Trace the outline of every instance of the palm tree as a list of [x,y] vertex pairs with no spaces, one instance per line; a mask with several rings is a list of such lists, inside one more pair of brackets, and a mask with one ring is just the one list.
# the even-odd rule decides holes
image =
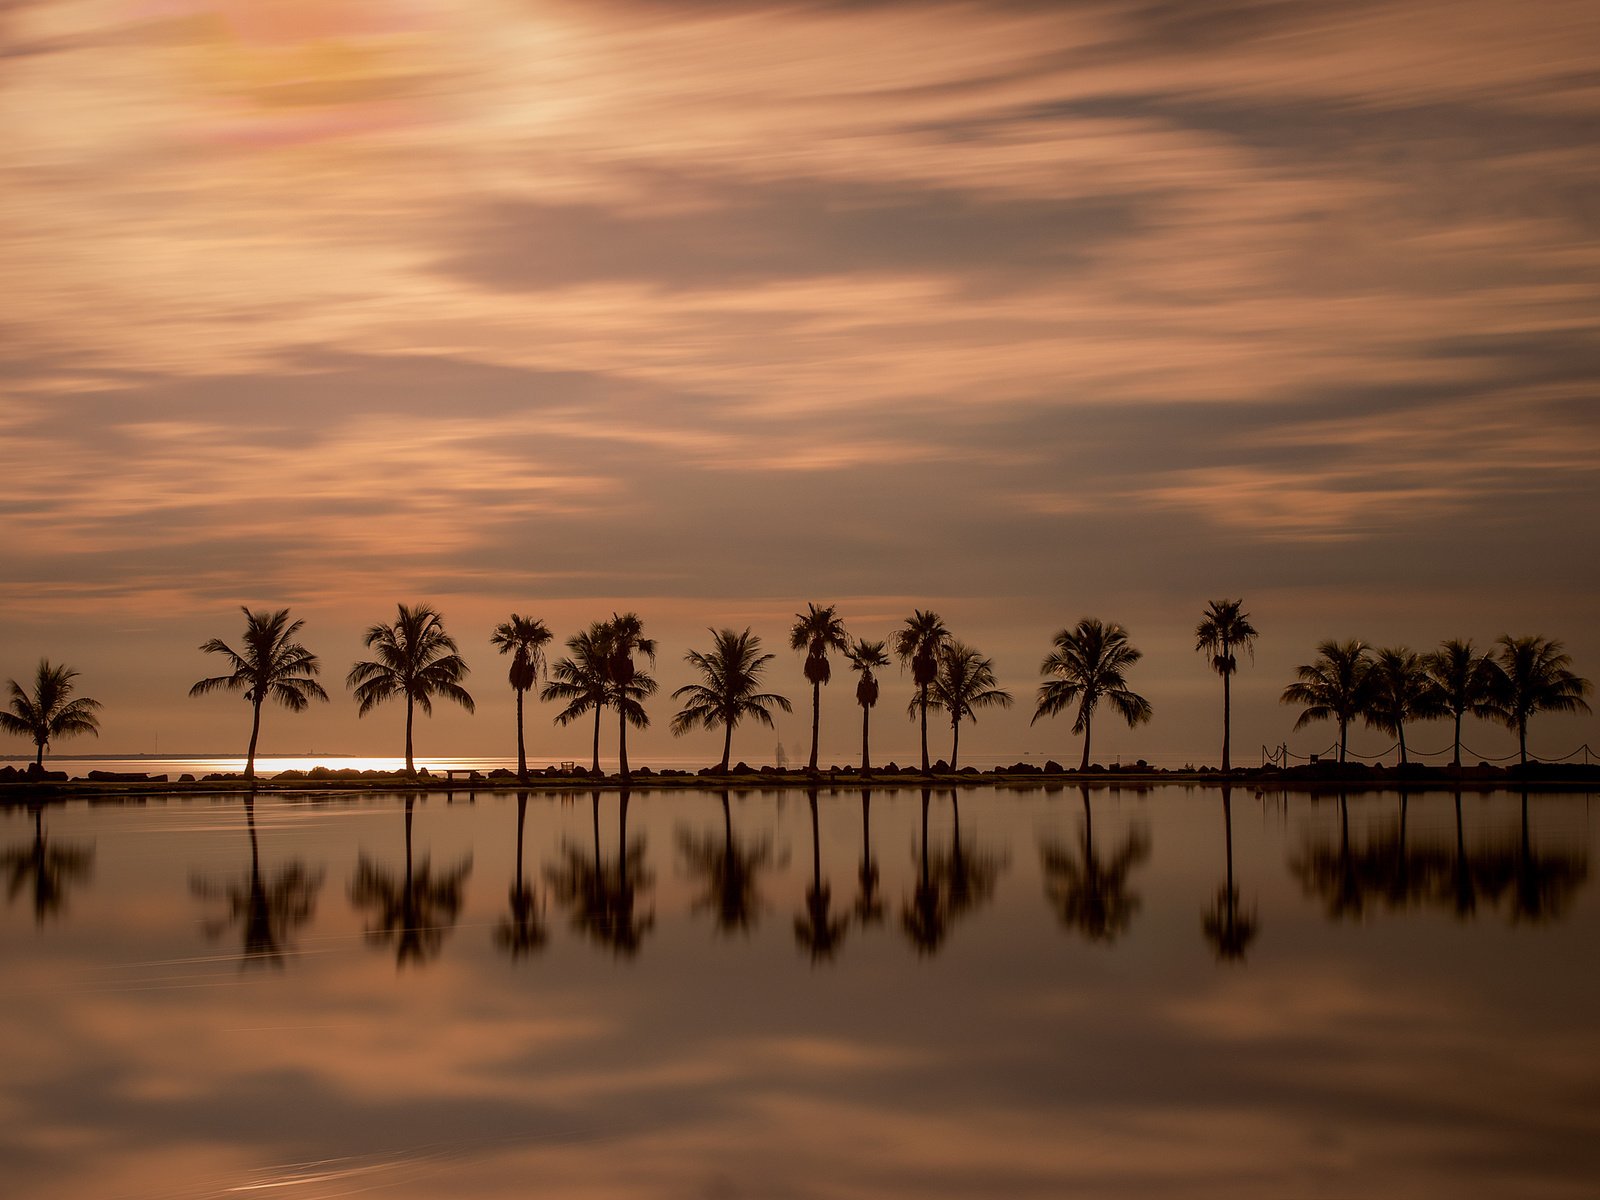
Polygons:
[[42,823],[43,803],[31,802],[27,806],[34,818],[34,835],[31,843],[22,843],[0,851],[0,877],[5,878],[8,904],[26,892],[30,895],[36,923],[42,927],[48,917],[60,917],[65,911],[68,895],[74,886],[88,882],[92,879],[95,857],[95,846],[46,837]]
[[242,966],[263,965],[281,968],[295,931],[311,921],[323,881],[323,870],[312,870],[304,861],[296,858],[269,874],[263,873],[254,813],[254,792],[249,792],[244,801],[251,856],[249,869],[243,876],[224,883],[196,875],[190,879],[191,893],[201,900],[223,900],[226,906],[224,913],[203,923],[206,937],[215,940],[237,925],[243,944]]
[[617,709],[619,722],[619,774],[625,779],[630,775],[626,747],[626,731],[629,723],[640,729],[648,727],[649,722],[642,702],[657,690],[656,681],[636,666],[632,655],[639,652],[654,664],[656,653],[656,641],[642,636],[642,622],[636,614],[631,612],[613,616],[604,626],[605,671],[608,688],[608,702]]
[[827,656],[830,649],[848,653],[849,641],[842,621],[838,616],[834,604],[821,609],[808,601],[808,612],[797,615],[790,636],[790,649],[806,652],[804,673],[813,690],[812,740],[808,771],[814,774],[818,769],[818,751],[820,716],[820,687],[831,680],[831,667]]
[[1298,730],[1314,721],[1333,718],[1338,724],[1339,763],[1346,762],[1347,731],[1349,722],[1366,709],[1370,685],[1368,679],[1371,663],[1367,649],[1359,640],[1341,642],[1327,640],[1319,643],[1317,658],[1311,663],[1297,667],[1297,680],[1286,687],[1280,698],[1280,703],[1304,705],[1304,709],[1292,728]]
[[1040,685],[1036,711],[1030,725],[1043,716],[1054,716],[1076,701],[1079,707],[1072,731],[1084,736],[1081,771],[1089,767],[1093,713],[1104,699],[1131,728],[1151,720],[1153,709],[1145,698],[1128,690],[1125,672],[1143,656],[1132,644],[1125,629],[1115,623],[1107,625],[1094,618],[1084,618],[1072,629],[1063,629],[1054,636],[1054,650],[1041,662],[1040,673],[1057,677]]
[[1196,651],[1205,653],[1210,664],[1223,679],[1224,691],[1224,731],[1220,770],[1225,773],[1230,772],[1231,710],[1231,677],[1237,670],[1236,648],[1245,648],[1253,656],[1253,646],[1259,634],[1242,608],[1242,599],[1211,600],[1196,630]]
[[915,609],[913,613],[893,636],[893,651],[904,666],[910,664],[917,691],[916,703],[920,712],[922,771],[926,775],[930,770],[927,743],[927,714],[929,691],[937,676],[939,648],[951,635],[936,613]]
[[52,666],[47,659],[40,659],[31,694],[14,679],[8,681],[12,698],[9,711],[0,711],[0,731],[32,738],[36,746],[35,768],[41,771],[44,751],[50,740],[85,733],[98,736],[99,728],[95,712],[102,707],[98,701],[85,697],[71,698],[78,672],[64,665]]
[[569,638],[566,643],[569,653],[553,665],[550,680],[541,692],[541,700],[565,702],[565,707],[555,717],[556,723],[565,726],[592,711],[595,717],[593,736],[592,774],[600,774],[599,746],[602,713],[608,702],[606,662],[605,626],[595,621],[588,629]]
[[1399,765],[1404,767],[1408,762],[1404,723],[1410,719],[1427,719],[1442,715],[1445,710],[1439,693],[1429,673],[1429,657],[1415,653],[1405,646],[1379,650],[1368,673],[1369,691],[1364,717],[1369,725],[1397,738],[1400,755]]
[[427,716],[432,714],[432,699],[436,694],[457,702],[470,713],[475,711],[475,702],[459,681],[469,672],[453,639],[445,632],[439,612],[424,604],[412,609],[400,603],[394,624],[375,624],[365,633],[364,644],[377,652],[377,659],[355,662],[345,681],[358,702],[358,716],[363,716],[376,705],[395,696],[404,696],[406,703],[406,772],[414,776],[413,732],[414,710],[419,705]]
[[689,874],[701,883],[704,891],[692,903],[691,912],[709,911],[720,934],[749,933],[755,926],[764,908],[760,890],[760,874],[773,861],[773,846],[769,836],[746,844],[737,838],[732,827],[728,792],[724,788],[720,794],[724,829],[720,840],[714,833],[696,834],[685,828],[678,829],[677,840]]
[[817,791],[813,788],[808,790],[813,852],[812,856],[813,876],[804,893],[802,910],[794,917],[793,925],[797,946],[806,950],[813,964],[833,959],[837,955],[850,924],[848,915],[832,910],[831,883],[822,876],[820,866],[820,847]]
[[1247,911],[1242,908],[1239,889],[1235,886],[1231,822],[1231,788],[1224,786],[1222,792],[1226,854],[1226,869],[1224,885],[1218,890],[1211,909],[1202,914],[1202,932],[1219,961],[1243,961],[1247,949],[1258,933],[1259,923],[1254,906]]
[[950,640],[941,647],[938,656],[938,669],[929,704],[950,714],[953,736],[950,770],[955,771],[958,765],[959,727],[963,717],[975,721],[977,709],[993,707],[1009,708],[1013,702],[1012,694],[998,687],[991,660],[960,641]]
[[493,933],[494,944],[515,960],[525,957],[543,949],[549,936],[539,895],[527,881],[524,871],[524,832],[528,795],[525,790],[517,793],[517,827],[515,847],[516,870],[509,891],[507,913],[499,918]]
[[314,677],[320,673],[320,660],[294,638],[305,622],[288,620],[289,609],[255,612],[240,606],[247,620],[239,652],[215,637],[200,645],[201,652],[223,655],[232,667],[231,674],[198,680],[189,691],[191,698],[219,690],[241,692],[252,708],[252,727],[247,754],[245,779],[253,780],[263,703],[270,698],[294,713],[306,710],[311,699],[328,700],[327,693]]
[[452,868],[435,874],[429,856],[414,860],[412,833],[414,796],[405,799],[405,863],[403,877],[360,853],[356,872],[346,893],[353,907],[373,912],[373,920],[366,930],[367,941],[376,946],[393,943],[399,969],[411,962],[422,966],[441,952],[446,933],[452,928],[463,904],[464,886],[473,864],[470,853]]
[[513,613],[509,620],[497,626],[489,641],[503,654],[511,653],[513,657],[508,674],[509,682],[515,692],[519,781],[526,782],[527,776],[523,713],[524,695],[546,672],[544,646],[554,637],[543,621]]
[[863,711],[863,735],[861,772],[865,774],[871,771],[869,735],[870,711],[879,698],[880,691],[874,670],[889,665],[884,641],[869,641],[863,638],[858,640],[845,651],[853,669],[860,674],[856,690],[856,698]]
[[1464,713],[1480,716],[1492,715],[1493,693],[1497,669],[1491,657],[1476,650],[1471,640],[1452,639],[1442,642],[1439,649],[1428,657],[1428,672],[1440,696],[1444,708],[1454,719],[1453,753],[1452,766],[1459,768],[1461,764],[1461,724]]
[[728,773],[732,731],[747,716],[771,728],[773,721],[769,708],[774,706],[785,712],[793,711],[789,700],[781,695],[757,692],[766,664],[776,656],[760,653],[761,641],[748,628],[741,634],[729,629],[713,631],[714,643],[709,654],[691,650],[684,659],[699,672],[704,682],[686,685],[673,691],[673,698],[687,701],[671,722],[672,733],[679,736],[698,726],[708,729],[723,726],[725,735],[719,772]]
[[1570,671],[1571,659],[1559,641],[1535,636],[1514,637],[1503,634],[1496,642],[1498,674],[1491,713],[1518,735],[1521,764],[1527,764],[1527,726],[1529,718],[1538,711],[1590,713],[1590,708],[1583,698],[1592,692],[1592,683]]
[[1081,787],[1084,819],[1080,846],[1070,846],[1059,838],[1042,839],[1039,846],[1047,899],[1062,925],[1094,942],[1110,943],[1126,932],[1143,901],[1128,885],[1131,872],[1151,855],[1151,840],[1147,827],[1135,824],[1109,857],[1103,859],[1094,846],[1089,788]]

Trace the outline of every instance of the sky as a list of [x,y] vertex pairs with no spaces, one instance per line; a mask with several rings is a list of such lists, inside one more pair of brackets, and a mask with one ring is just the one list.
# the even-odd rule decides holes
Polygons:
[[[103,708],[101,738],[60,743],[60,752],[227,751],[243,743],[248,711],[235,698],[188,699],[189,684],[222,668],[195,648],[241,631],[240,608],[292,608],[334,698],[308,715],[268,714],[263,750],[399,754],[403,711],[391,706],[358,720],[342,681],[367,629],[406,602],[438,606],[472,668],[478,715],[441,710],[418,730],[418,753],[510,753],[512,696],[487,634],[512,611],[544,618],[561,639],[613,611],[635,610],[661,645],[653,728],[629,743],[634,760],[718,756],[719,736],[670,737],[671,692],[711,628],[751,626],[777,654],[769,681],[797,702],[779,733],[792,757],[806,745],[808,696],[786,630],[805,603],[837,604],[852,634],[884,638],[914,608],[930,608],[993,661],[1018,704],[963,731],[964,756],[1075,760],[1070,718],[1028,724],[1051,636],[1086,615],[1124,624],[1145,655],[1129,680],[1155,707],[1150,726],[1095,729],[1097,760],[1216,761],[1221,687],[1193,645],[1206,601],[1241,596],[1262,637],[1235,682],[1235,761],[1257,760],[1260,745],[1325,750],[1331,728],[1296,732],[1277,695],[1324,637],[1430,649],[1443,638],[1535,633],[1562,639],[1582,674],[1598,678],[1600,347],[1600,9],[1585,3],[1379,2],[673,3],[644,0],[11,0],[0,7],[0,457],[0,677],[28,679],[40,655],[72,665]],[[874,720],[875,759],[913,757],[909,678],[891,666]],[[824,699],[823,756],[845,762],[859,752],[859,712],[842,662]],[[1539,718],[1530,733],[1535,754],[1600,744],[1595,718]],[[555,730],[538,704],[528,722],[535,757],[586,757],[588,729]],[[774,734],[739,729],[734,757],[771,758]],[[1469,747],[1504,755],[1509,734],[1469,724]],[[1450,738],[1437,724],[1407,738],[1428,751]],[[1370,754],[1391,740],[1363,732],[1351,744]]]

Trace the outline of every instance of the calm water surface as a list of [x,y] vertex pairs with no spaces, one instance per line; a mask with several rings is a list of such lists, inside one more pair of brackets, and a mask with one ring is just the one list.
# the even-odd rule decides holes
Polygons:
[[1591,1196],[1600,1171],[1600,908],[1589,876],[1596,821],[1586,795],[1259,796],[1179,789],[932,792],[701,793],[431,797],[181,798],[1,811],[0,1164],[8,1197],[390,1196],[756,1197],[1099,1196]]

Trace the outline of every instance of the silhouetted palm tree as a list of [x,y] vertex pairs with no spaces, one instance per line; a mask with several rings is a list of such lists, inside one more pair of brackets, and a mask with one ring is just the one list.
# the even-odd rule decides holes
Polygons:
[[1369,725],[1397,738],[1401,767],[1408,763],[1405,727],[1407,720],[1435,718],[1445,712],[1443,701],[1430,675],[1428,658],[1405,647],[1378,650],[1369,671],[1367,702],[1363,716]]
[[1080,771],[1089,768],[1093,716],[1102,699],[1131,727],[1151,721],[1153,708],[1145,698],[1127,689],[1126,673],[1143,655],[1130,642],[1126,630],[1116,624],[1105,625],[1096,618],[1084,618],[1072,629],[1063,629],[1054,636],[1054,650],[1041,662],[1040,673],[1055,677],[1039,687],[1037,708],[1030,725],[1043,716],[1054,716],[1076,701],[1079,709],[1071,731],[1084,737]]
[[1135,824],[1109,858],[1102,860],[1094,848],[1089,788],[1081,788],[1084,811],[1081,846],[1070,848],[1058,840],[1041,840],[1040,848],[1047,898],[1063,927],[1080,933],[1090,941],[1110,943],[1126,932],[1141,904],[1140,897],[1129,890],[1129,876],[1133,868],[1148,858],[1152,847],[1147,829]]
[[1224,886],[1219,888],[1211,909],[1202,915],[1202,931],[1219,961],[1242,961],[1249,945],[1258,934],[1259,924],[1254,907],[1247,912],[1241,908],[1240,894],[1234,882],[1231,824],[1231,789],[1224,787],[1222,797],[1225,827],[1226,869]]
[[1368,702],[1370,661],[1366,646],[1358,640],[1342,642],[1327,640],[1318,644],[1318,655],[1314,662],[1297,667],[1298,680],[1286,687],[1280,699],[1282,704],[1299,704],[1305,706],[1293,727],[1297,731],[1315,720],[1334,719],[1338,727],[1339,763],[1346,762],[1347,729],[1350,721],[1365,711]]
[[489,641],[502,653],[514,656],[507,676],[515,694],[519,781],[526,782],[527,774],[524,728],[524,695],[545,673],[544,646],[554,637],[543,621],[513,613],[509,620],[497,626]]
[[407,774],[415,774],[413,747],[414,709],[419,706],[429,716],[435,694],[458,703],[469,712],[475,712],[475,701],[459,682],[469,672],[453,639],[445,632],[439,612],[424,604],[412,609],[400,603],[394,624],[375,624],[366,631],[363,644],[377,652],[377,659],[357,661],[347,675],[346,686],[353,689],[358,705],[358,716],[363,716],[377,704],[400,695],[406,702],[405,758]]
[[1208,662],[1223,679],[1224,691],[1224,733],[1220,769],[1225,773],[1231,770],[1230,752],[1231,732],[1231,677],[1237,670],[1236,649],[1243,648],[1253,656],[1253,646],[1259,634],[1242,608],[1242,599],[1211,600],[1196,630],[1196,651],[1206,653]]
[[609,692],[606,669],[605,627],[597,621],[586,630],[568,639],[566,644],[570,653],[555,663],[551,670],[551,679],[541,692],[541,700],[562,702],[566,705],[553,719],[564,727],[591,711],[594,715],[592,773],[600,773],[600,741],[601,715],[608,702]]
[[849,927],[849,917],[833,911],[831,905],[831,884],[822,877],[820,867],[820,854],[818,798],[814,788],[808,791],[813,849],[813,875],[804,895],[804,908],[794,919],[794,931],[797,944],[807,950],[813,963],[832,959],[836,956]]
[[28,805],[34,817],[34,835],[31,843],[23,843],[0,852],[0,872],[6,879],[8,904],[26,892],[30,893],[36,924],[43,926],[47,917],[58,917],[65,911],[67,897],[72,885],[86,882],[92,877],[95,851],[92,845],[48,839],[42,825],[43,804],[33,803]]
[[761,641],[748,628],[740,634],[730,629],[711,631],[715,641],[709,654],[690,650],[684,660],[699,672],[704,682],[686,685],[673,691],[673,698],[687,701],[670,723],[673,735],[681,735],[698,726],[709,730],[720,726],[726,731],[719,771],[728,773],[732,731],[747,716],[771,728],[774,723],[769,708],[793,711],[790,702],[781,695],[757,692],[766,665],[775,655],[760,653]]
[[912,892],[901,907],[901,928],[919,955],[935,955],[942,946],[949,929],[949,915],[946,894],[933,873],[929,847],[928,828],[931,789],[924,787],[921,799],[921,837],[916,863],[918,869]]
[[190,878],[191,893],[201,900],[224,900],[227,909],[222,916],[206,921],[202,927],[208,939],[220,938],[229,928],[237,926],[243,947],[241,966],[266,965],[281,967],[292,934],[311,921],[324,877],[322,870],[311,870],[303,860],[292,860],[268,875],[263,872],[254,812],[254,793],[245,796],[245,809],[250,846],[250,865],[243,878],[221,884],[198,876]]
[[493,935],[495,944],[515,961],[542,950],[547,943],[549,935],[538,893],[527,881],[524,872],[524,832],[528,793],[524,791],[517,794],[517,824],[515,854],[516,870],[508,895],[508,911],[497,923]]
[[1452,767],[1461,767],[1461,727],[1463,715],[1493,716],[1493,699],[1497,669],[1489,655],[1476,650],[1471,640],[1452,639],[1442,642],[1439,649],[1427,658],[1427,668],[1441,699],[1444,709],[1452,715],[1454,722]]
[[450,869],[435,875],[427,856],[414,863],[412,835],[414,798],[408,796],[405,801],[405,869],[402,877],[361,854],[348,894],[354,908],[373,911],[373,919],[366,931],[367,940],[375,945],[394,944],[397,966],[422,965],[437,956],[461,908],[465,881],[471,869],[471,855]]
[[1575,853],[1565,848],[1554,852],[1535,852],[1529,835],[1528,796],[1526,789],[1521,792],[1521,827],[1513,877],[1510,918],[1515,923],[1526,922],[1536,924],[1561,919],[1587,878],[1587,851]]
[[628,841],[627,822],[630,794],[625,789],[619,796],[618,854],[614,864],[609,864],[601,857],[599,839],[599,792],[593,793],[594,815],[594,844],[592,860],[585,857],[580,847],[564,841],[559,863],[545,867],[555,900],[570,910],[572,926],[619,957],[632,958],[640,952],[645,934],[654,926],[654,909],[638,913],[639,900],[653,888],[654,878],[646,863],[644,838]]
[[40,659],[31,693],[14,679],[7,681],[11,695],[10,711],[0,711],[0,730],[32,739],[36,746],[35,767],[41,769],[45,749],[51,740],[87,733],[97,737],[99,730],[96,712],[102,707],[98,701],[85,697],[71,698],[78,672],[64,665],[52,666],[47,659]]
[[845,628],[833,604],[822,608],[808,602],[807,613],[797,615],[791,630],[790,649],[806,652],[804,673],[813,690],[812,742],[808,770],[814,773],[818,770],[818,749],[820,722],[820,687],[831,680],[831,666],[828,659],[828,650],[848,651],[849,643]]
[[1496,640],[1498,673],[1491,712],[1496,718],[1518,734],[1521,764],[1527,764],[1527,727],[1530,716],[1541,711],[1566,713],[1591,711],[1584,699],[1592,690],[1591,682],[1570,671],[1571,659],[1559,641],[1535,636],[1515,637],[1504,635]]
[[977,710],[993,707],[1010,708],[1013,702],[1012,694],[998,687],[991,660],[960,641],[948,640],[939,649],[937,674],[927,704],[948,713],[953,735],[950,770],[958,768],[959,728],[963,718],[975,721]]
[[871,844],[870,823],[871,789],[863,788],[861,792],[862,806],[862,855],[858,870],[858,892],[853,906],[856,919],[864,927],[880,923],[884,917],[884,907],[878,892],[881,875]]
[[641,654],[653,664],[656,656],[656,642],[642,635],[642,622],[635,613],[614,614],[611,620],[603,624],[608,702],[617,710],[619,719],[619,774],[626,779],[630,774],[626,748],[626,729],[631,724],[640,729],[648,727],[649,721],[642,702],[657,690],[657,682],[634,663],[634,653]]
[[734,836],[728,792],[724,789],[720,796],[723,819],[723,831],[720,840],[713,834],[696,835],[687,829],[678,830],[678,845],[689,873],[701,881],[703,892],[692,903],[692,912],[711,911],[716,930],[721,934],[746,933],[753,929],[764,907],[759,888],[760,873],[772,862],[773,850],[770,838],[764,837],[753,843],[743,844]]
[[917,692],[916,704],[920,714],[922,770],[926,775],[930,769],[927,741],[927,712],[930,689],[937,677],[939,647],[951,636],[938,615],[930,611],[915,610],[893,637],[893,650],[903,665],[910,665]]
[[220,689],[241,692],[252,708],[252,727],[247,753],[245,779],[253,781],[262,707],[269,698],[293,712],[305,711],[311,699],[329,700],[324,688],[313,678],[320,673],[320,660],[294,638],[305,622],[288,620],[289,609],[255,612],[240,606],[247,620],[239,651],[215,637],[200,645],[201,652],[224,655],[232,667],[231,674],[198,680],[188,692],[192,698]]
[[859,639],[845,651],[852,668],[860,674],[856,690],[856,698],[863,712],[863,734],[861,772],[865,774],[871,770],[869,733],[870,711],[878,701],[880,690],[874,670],[889,665],[884,641],[869,641],[865,639]]
[[933,875],[940,880],[945,893],[947,910],[952,924],[961,917],[975,911],[992,899],[1000,876],[1009,862],[1009,857],[966,845],[962,838],[958,792],[952,788],[949,795],[952,814],[952,837],[949,851],[935,856],[932,869]]

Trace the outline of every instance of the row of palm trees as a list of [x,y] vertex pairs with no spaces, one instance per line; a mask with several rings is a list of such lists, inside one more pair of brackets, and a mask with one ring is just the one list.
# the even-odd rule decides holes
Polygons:
[[[1398,738],[1403,765],[1407,722],[1450,715],[1455,719],[1455,765],[1459,766],[1461,718],[1467,714],[1499,720],[1517,732],[1525,763],[1527,722],[1535,711],[1586,712],[1590,682],[1573,674],[1560,643],[1544,638],[1507,636],[1482,653],[1469,641],[1447,641],[1434,654],[1417,654],[1403,647],[1373,651],[1358,641],[1324,642],[1280,698],[1303,708],[1294,728],[1328,718],[1339,724],[1339,761],[1345,761],[1348,724],[1358,717]],[[1009,708],[1015,699],[997,683],[991,659],[954,637],[937,613],[916,609],[887,640],[851,639],[835,606],[810,603],[790,627],[789,646],[804,655],[804,674],[813,691],[809,772],[817,771],[822,687],[832,680],[831,654],[841,654],[857,674],[856,699],[862,710],[861,770],[871,771],[870,716],[881,694],[877,673],[895,656],[910,672],[914,690],[907,713],[919,722],[922,771],[929,772],[928,712],[944,712],[951,728],[950,770],[958,769],[961,726],[987,708]],[[646,703],[659,689],[651,673],[658,651],[637,614],[628,611],[594,623],[565,641],[566,655],[549,662],[553,634],[544,621],[514,613],[488,639],[510,662],[507,678],[515,694],[519,779],[527,779],[524,696],[538,686],[540,700],[561,705],[553,720],[562,726],[593,716],[592,771],[599,773],[602,721],[607,710],[617,715],[619,773],[628,777],[627,730],[649,727]],[[434,699],[446,699],[474,712],[476,702],[462,683],[469,670],[437,609],[399,604],[394,622],[373,624],[363,638],[373,657],[355,662],[346,678],[362,716],[389,699],[404,699],[406,771],[413,774],[415,710],[431,715]],[[1080,770],[1091,764],[1093,721],[1102,704],[1131,728],[1152,720],[1151,702],[1129,688],[1128,672],[1143,657],[1122,626],[1087,617],[1057,632],[1043,663],[1032,722],[1076,708],[1072,733],[1083,736]],[[328,695],[319,682],[320,660],[297,639],[303,624],[288,612],[244,609],[245,629],[237,648],[215,637],[199,649],[225,658],[229,671],[194,683],[191,697],[221,690],[240,693],[252,706],[245,775],[253,779],[262,708],[269,700],[297,712]],[[697,728],[724,731],[721,772],[729,770],[733,731],[747,719],[772,728],[774,711],[793,712],[789,698],[762,689],[765,670],[774,657],[751,630],[710,630],[711,646],[684,656],[699,678],[671,694],[681,705],[670,726],[676,736]],[[96,700],[72,696],[77,671],[43,660],[32,691],[11,680],[12,710],[0,713],[0,730],[34,738],[41,767],[45,746],[54,738],[98,732]],[[1196,648],[1223,681],[1222,769],[1231,771],[1231,679],[1259,636],[1240,599],[1210,601],[1196,628]]]
[[1337,724],[1339,763],[1346,761],[1348,727],[1356,718],[1397,739],[1401,766],[1408,764],[1407,725],[1411,722],[1449,717],[1453,720],[1453,766],[1460,767],[1463,717],[1470,715],[1498,722],[1518,734],[1520,762],[1527,763],[1527,729],[1530,717],[1540,711],[1570,713],[1591,711],[1584,698],[1592,691],[1592,683],[1571,671],[1571,660],[1558,641],[1540,637],[1503,635],[1487,650],[1478,649],[1471,640],[1445,640],[1434,653],[1419,653],[1405,646],[1373,649],[1358,640],[1321,642],[1315,661],[1297,667],[1297,679],[1283,690],[1281,702],[1303,706],[1294,728],[1329,719]]

